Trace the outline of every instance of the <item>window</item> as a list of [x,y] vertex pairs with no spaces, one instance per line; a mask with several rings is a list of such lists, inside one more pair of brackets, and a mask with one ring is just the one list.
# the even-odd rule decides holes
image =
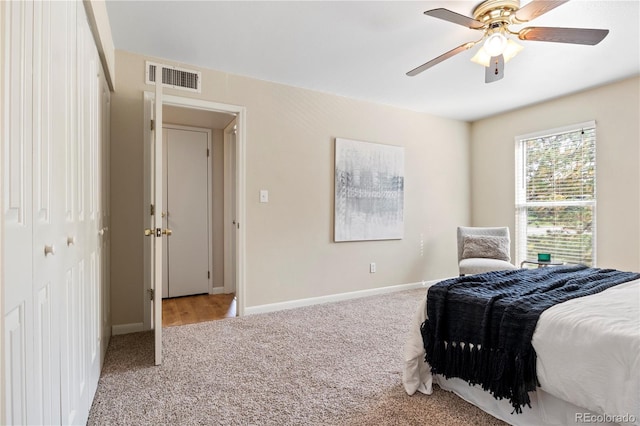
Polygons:
[[538,253],[550,253],[553,261],[581,263],[591,266],[595,265],[596,185],[596,135],[595,122],[588,122],[562,128],[516,137],[516,260],[535,259]]

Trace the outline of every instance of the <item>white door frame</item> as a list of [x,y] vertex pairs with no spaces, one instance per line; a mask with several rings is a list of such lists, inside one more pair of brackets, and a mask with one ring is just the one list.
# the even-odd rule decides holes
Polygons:
[[[6,390],[4,373],[5,369],[5,362],[4,355],[5,351],[4,344],[4,329],[5,327],[4,314],[4,223],[4,152],[5,148],[4,125],[4,104],[6,101],[4,93],[5,70],[8,64],[5,63],[0,69],[0,162],[3,166],[3,170],[0,174],[0,272],[0,300],[0,386],[3,396],[0,400],[0,423],[6,422],[5,411],[5,404],[4,391]],[[4,59],[4,31],[0,36],[0,54]],[[4,22],[5,6],[4,1],[0,5],[0,22]]]
[[[209,154],[207,161],[207,214],[208,256],[208,269],[210,273],[208,280],[208,293],[213,295],[213,232],[212,234],[213,226],[213,169],[212,165],[213,161],[212,130],[205,128],[163,123],[163,131],[169,129],[191,131],[206,133],[207,137],[207,147]],[[166,180],[166,171],[168,156],[164,155],[165,163],[163,172]],[[167,153],[166,148],[167,140],[163,140],[163,148]],[[168,258],[165,251],[165,259],[168,263]],[[164,187],[166,193],[167,184]],[[165,278],[168,280],[168,276]]]
[[[247,114],[246,107],[172,95],[163,95],[163,105],[174,106],[193,109],[231,114],[236,116],[237,125],[236,146],[237,167],[236,196],[236,213],[238,226],[237,233],[236,264],[236,304],[238,316],[243,316],[245,308],[246,248],[246,130],[246,118]],[[150,197],[148,193],[150,174],[150,166],[148,162],[149,155],[148,148],[145,143],[143,155],[144,157],[143,180],[144,193],[142,208],[143,219],[145,224],[149,216]],[[150,288],[150,277],[147,272],[148,268],[144,267],[143,288],[144,321],[143,326],[144,330],[151,330],[150,311],[147,289]],[[145,140],[149,137],[151,113],[148,100],[154,99],[154,92],[144,91],[144,106],[143,125]],[[145,241],[144,248],[144,264],[147,265],[151,258]]]

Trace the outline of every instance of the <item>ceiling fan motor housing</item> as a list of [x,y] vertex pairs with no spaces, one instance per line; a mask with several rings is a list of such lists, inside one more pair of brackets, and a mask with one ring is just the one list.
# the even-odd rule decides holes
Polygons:
[[496,28],[493,24],[498,23],[499,26],[508,25],[513,23],[514,14],[520,7],[520,0],[487,0],[477,6],[473,12],[474,19],[485,24],[485,28]]

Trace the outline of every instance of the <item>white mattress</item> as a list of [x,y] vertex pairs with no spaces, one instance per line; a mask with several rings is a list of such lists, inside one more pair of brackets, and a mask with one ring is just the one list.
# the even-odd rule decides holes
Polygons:
[[[534,411],[524,415],[510,415],[513,409],[507,400],[497,401],[481,388],[473,387],[458,379],[446,380],[440,377],[432,377],[429,366],[424,360],[424,351],[420,328],[426,317],[426,296],[421,302],[415,315],[405,348],[405,361],[403,381],[406,392],[411,395],[416,392],[431,394],[434,381],[446,389],[452,390],[491,414],[513,424],[571,424],[571,416],[576,424],[640,424],[640,279],[615,286],[597,294],[571,300],[552,307],[541,314],[532,341],[537,354],[537,372],[541,390],[531,394]],[[485,394],[478,396],[469,396],[473,393]],[[598,417],[593,414],[607,415]],[[536,416],[535,420],[528,417]]]

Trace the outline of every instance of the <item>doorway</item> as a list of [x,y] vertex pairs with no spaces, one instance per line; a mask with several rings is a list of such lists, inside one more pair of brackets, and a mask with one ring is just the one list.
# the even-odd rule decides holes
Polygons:
[[[235,295],[234,305],[236,314],[241,317],[244,313],[244,294],[245,234],[243,225],[245,216],[245,130],[246,109],[242,107],[200,100],[169,95],[164,95],[163,100],[163,109],[172,108],[180,111],[183,117],[195,117],[203,114],[212,117],[226,117],[226,124],[217,127],[220,131],[220,138],[224,137],[224,129],[233,123],[236,131],[234,138],[234,158],[227,157],[221,141],[220,147],[221,151],[216,154],[225,161],[231,161],[235,166],[235,178],[233,191],[234,197],[235,217],[231,220],[233,227],[225,227],[226,223],[220,222],[221,228],[226,233],[231,232],[226,229],[233,229],[235,243],[235,249],[231,252],[225,252],[223,259],[231,258],[235,261],[231,263],[233,271],[226,270],[228,262],[222,262],[223,267],[217,269],[221,277],[233,276],[232,282]],[[214,282],[210,289],[209,293],[226,293],[228,279],[223,278]],[[151,312],[151,304],[145,301],[145,329],[152,329]],[[172,123],[190,126],[197,125],[187,119],[178,119],[171,117]],[[150,277],[145,274],[145,300],[148,300]],[[149,212],[148,194],[145,194],[144,210],[146,223]],[[224,179],[224,167],[219,167],[220,176],[218,180],[222,186]],[[145,91],[145,99],[154,99],[154,94]],[[145,165],[145,179],[150,179],[149,168]],[[149,102],[145,102],[145,119],[151,116],[146,111]],[[215,143],[211,154],[216,155]],[[150,132],[149,126],[145,126],[145,132]],[[217,174],[213,171],[214,183]],[[149,149],[145,144],[145,152]],[[164,123],[170,120],[165,118]],[[171,218],[171,210],[168,217]],[[212,139],[216,139],[215,134]],[[145,155],[145,159],[150,156]],[[215,274],[215,269],[211,275]]]

